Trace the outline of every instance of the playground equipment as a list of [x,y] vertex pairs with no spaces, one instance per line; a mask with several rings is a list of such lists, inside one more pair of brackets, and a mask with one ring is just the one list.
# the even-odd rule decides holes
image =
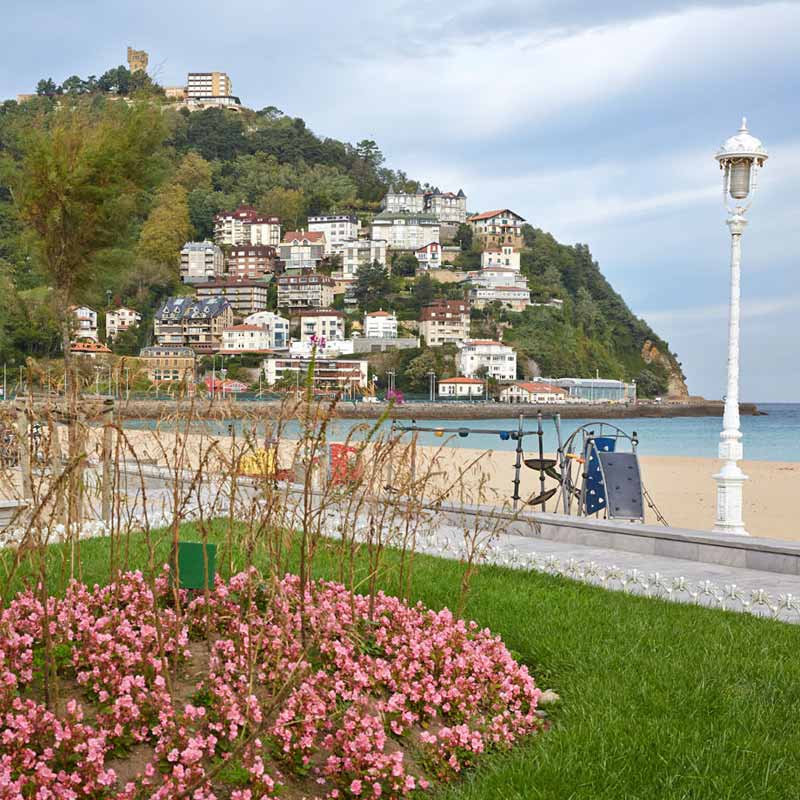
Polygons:
[[[473,434],[497,435],[501,441],[516,441],[512,500],[515,511],[523,500],[520,490],[522,465],[538,473],[538,490],[523,502],[546,512],[548,501],[556,497],[554,510],[570,515],[603,517],[609,519],[645,522],[645,501],[660,522],[668,524],[642,483],[637,451],[638,439],[635,431],[630,435],[616,425],[601,421],[587,423],[580,426],[563,440],[560,414],[545,414],[537,412],[535,429],[524,429],[524,416],[520,415],[516,426],[503,429],[460,427],[456,428],[419,426],[414,419],[409,426],[392,420],[392,434],[431,432],[438,438],[448,434],[466,438]],[[555,457],[545,457],[543,424],[545,420],[553,422],[557,446]],[[524,444],[526,437],[537,437],[536,455],[525,457]]]

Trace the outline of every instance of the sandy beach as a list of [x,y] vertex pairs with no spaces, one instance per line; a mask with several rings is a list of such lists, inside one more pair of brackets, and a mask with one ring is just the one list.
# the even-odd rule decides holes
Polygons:
[[[667,456],[642,456],[640,462],[644,484],[661,512],[672,527],[709,531],[713,527],[716,488],[713,476],[720,464],[713,459]],[[752,536],[800,540],[800,524],[790,505],[800,486],[800,463],[784,462],[744,461],[743,468],[749,479],[745,486],[744,517],[749,532]],[[491,491],[499,504],[510,499],[513,489],[514,453],[509,451],[486,452],[462,448],[443,448],[419,447],[419,464],[438,452],[440,481],[450,482],[459,471],[464,471],[468,499],[477,501],[479,484]],[[173,460],[175,433],[128,430],[126,434],[131,445],[140,457],[163,464]],[[216,457],[229,452],[231,440],[227,437],[188,434],[185,467],[192,469],[214,441],[214,456],[207,461],[213,470],[225,469]],[[521,494],[525,499],[539,491],[539,474],[524,467],[521,472]],[[286,439],[280,449],[279,466],[288,468],[296,452],[297,443]],[[9,497],[18,494],[17,480],[9,481],[7,473],[0,494]],[[92,436],[88,448],[90,459],[96,463],[100,450],[99,437]],[[658,523],[654,513],[647,508],[647,522]],[[552,500],[547,510],[556,510]],[[549,478],[547,486],[556,486]]]
[[[720,463],[712,459],[663,456],[642,456],[640,462],[643,481],[656,504],[671,526],[699,530],[711,530],[714,522],[716,495],[716,485],[712,477]],[[744,517],[749,533],[754,536],[800,540],[800,522],[792,511],[791,503],[800,488],[800,463],[755,461],[744,461],[741,466],[749,478],[744,490]],[[489,462],[492,484],[498,490],[507,489],[511,492],[513,476],[513,453],[491,453]],[[523,468],[522,477],[522,495],[533,493],[538,487],[538,474]],[[453,448],[451,457],[458,463],[465,463],[479,455],[478,451]],[[655,517],[648,508],[647,522],[657,523]]]
[[[714,526],[716,487],[713,476],[721,463],[712,459],[669,456],[642,456],[640,460],[643,482],[659,509],[671,526],[699,530],[709,530]],[[791,509],[791,501],[800,486],[800,463],[787,462],[743,461],[742,466],[749,479],[745,486],[744,517],[749,533],[754,536],[800,540],[800,523]],[[485,479],[499,498],[511,498],[515,455],[507,450],[484,453],[478,450],[448,447],[437,450],[446,474],[451,475],[480,458],[477,468],[470,470],[471,480],[476,484]],[[521,474],[521,495],[527,498],[538,490],[539,474],[523,467]],[[128,431],[131,440],[138,443],[150,440],[146,450],[151,455],[157,454],[150,435],[143,431]],[[282,449],[284,464],[295,448],[295,443],[287,441]],[[436,448],[420,447],[421,453],[430,456],[436,452]],[[215,437],[224,453],[227,437]],[[658,523],[651,510],[647,509],[647,522]],[[556,485],[548,479],[548,486]],[[205,448],[209,440],[205,438]]]

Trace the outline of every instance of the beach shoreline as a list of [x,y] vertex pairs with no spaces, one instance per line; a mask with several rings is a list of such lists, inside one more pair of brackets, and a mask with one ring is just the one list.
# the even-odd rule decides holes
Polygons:
[[[387,414],[391,418],[407,420],[442,419],[464,420],[487,419],[502,419],[535,418],[540,410],[545,415],[559,414],[562,419],[619,419],[642,418],[723,417],[724,404],[719,401],[702,401],[682,403],[592,404],[562,404],[540,405],[445,401],[430,403],[410,403],[391,406],[385,403],[352,402],[343,400],[337,404],[334,416],[344,419],[378,419]],[[193,415],[210,419],[275,419],[285,411],[286,405],[279,400],[255,401],[230,399],[210,401],[204,398],[195,400],[170,401],[164,400],[120,400],[115,405],[115,414],[122,419],[157,419],[170,417],[179,411],[185,413],[191,408]],[[764,413],[753,403],[740,403],[740,414],[744,416],[756,416]]]

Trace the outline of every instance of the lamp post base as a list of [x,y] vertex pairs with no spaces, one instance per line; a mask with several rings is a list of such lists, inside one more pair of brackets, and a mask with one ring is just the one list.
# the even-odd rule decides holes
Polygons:
[[713,477],[717,483],[717,496],[716,521],[712,532],[739,535],[749,535],[745,528],[742,512],[743,483],[748,479],[735,461],[726,461],[718,474]]

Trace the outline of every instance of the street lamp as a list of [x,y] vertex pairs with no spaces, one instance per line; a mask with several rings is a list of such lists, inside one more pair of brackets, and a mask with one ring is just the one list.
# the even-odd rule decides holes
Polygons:
[[429,384],[430,402],[435,402],[436,382],[436,373],[432,370],[427,373],[429,380]]
[[[722,171],[723,200],[729,213],[727,222],[731,235],[730,295],[728,341],[727,381],[722,432],[720,436],[719,457],[724,463],[719,473],[714,476],[717,483],[717,499],[715,532],[747,535],[743,520],[742,507],[743,482],[748,479],[737,463],[743,458],[742,435],[740,429],[739,402],[739,362],[741,239],[747,221],[744,216],[751,204],[756,188],[758,171],[767,160],[768,154],[761,141],[751,135],[743,118],[741,127],[736,135],[727,139],[715,157]],[[742,204],[750,196],[750,202]]]

